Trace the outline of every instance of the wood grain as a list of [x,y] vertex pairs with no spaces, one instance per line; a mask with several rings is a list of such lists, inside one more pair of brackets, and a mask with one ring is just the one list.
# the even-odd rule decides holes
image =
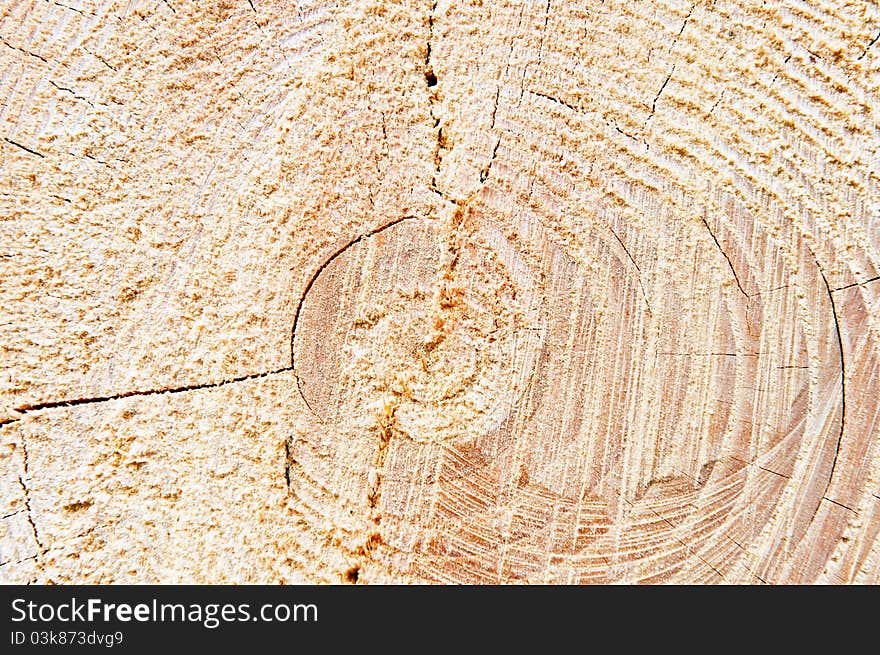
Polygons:
[[525,2],[142,2],[12,0],[0,7],[0,411],[2,502],[0,580],[22,582],[880,583],[880,41],[880,10],[870,3],[821,2]]

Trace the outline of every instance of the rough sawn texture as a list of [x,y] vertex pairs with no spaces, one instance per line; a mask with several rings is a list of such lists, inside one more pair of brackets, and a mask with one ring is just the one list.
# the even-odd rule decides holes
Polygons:
[[355,2],[10,0],[0,13],[0,582],[880,583],[880,8],[863,1],[575,1]]

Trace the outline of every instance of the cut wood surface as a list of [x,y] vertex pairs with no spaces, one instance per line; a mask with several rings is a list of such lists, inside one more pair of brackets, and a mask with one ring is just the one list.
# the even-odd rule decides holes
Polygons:
[[387,2],[11,0],[0,5],[0,582],[695,583],[880,583],[880,7],[870,2],[526,0]]

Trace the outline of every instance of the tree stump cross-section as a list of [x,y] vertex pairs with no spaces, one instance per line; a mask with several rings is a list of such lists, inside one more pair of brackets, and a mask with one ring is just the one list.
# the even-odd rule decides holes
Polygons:
[[871,3],[716,0],[526,2],[522,0],[302,2],[11,2],[0,9],[0,582],[565,583],[879,583],[880,551],[880,10]]

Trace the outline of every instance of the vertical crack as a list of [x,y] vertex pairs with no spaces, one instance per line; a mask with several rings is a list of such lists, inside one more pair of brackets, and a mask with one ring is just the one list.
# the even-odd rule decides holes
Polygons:
[[651,115],[655,114],[656,108],[656,104],[660,97],[670,80],[675,70],[677,62],[672,64],[672,66],[670,71],[665,79],[661,85],[657,93],[652,102],[651,109]]
[[[488,178],[493,164],[495,160],[502,138],[500,134],[496,139],[489,161],[485,167],[480,172],[479,179],[481,183],[485,182]],[[502,76],[502,81],[497,85],[493,103],[493,107],[491,115],[491,122],[489,131],[493,133],[496,123],[496,117],[499,104],[501,87],[503,80]]]
[[880,31],[867,45],[863,51],[856,59],[856,62],[864,58],[870,49],[880,38]]
[[290,491],[291,477],[291,443],[292,439],[291,437],[287,437],[284,442],[285,457],[284,474],[287,490]]
[[[835,452],[825,487],[819,502],[823,499],[839,504],[827,497],[828,492],[832,483],[838,461],[845,429],[846,415],[846,383],[845,360],[839,318],[832,290],[822,267],[814,252],[807,245],[807,248],[814,260],[826,291],[832,312],[839,355],[841,384],[841,419],[835,447]],[[812,515],[818,511],[818,506]]]
[[21,475],[17,478],[23,491],[28,523],[30,524],[35,541],[42,552],[46,550],[40,538],[38,530],[33,519],[29,490]]
[[[500,93],[502,85],[500,81],[496,88],[496,91],[493,102],[493,109],[491,114],[491,118],[490,131],[494,130],[496,122],[496,118],[500,97]],[[503,83],[504,76],[502,76],[502,81]]]
[[685,28],[695,8],[696,4],[695,2],[691,7],[683,22],[681,27],[675,39],[676,41],[682,35]]
[[731,260],[722,247],[714,233],[704,217],[701,221],[708,231],[719,250],[727,262],[736,283],[739,289],[746,298],[750,298],[749,294],[745,291],[740,282],[740,280]]
[[433,127],[436,133],[436,140],[434,150],[434,168],[430,188],[434,191],[444,195],[437,189],[437,179],[440,173],[443,155],[444,142],[442,126],[435,110],[438,80],[432,64],[434,29],[434,19],[438,0],[433,0],[428,16],[428,36],[426,45],[425,68],[424,72],[428,97],[430,115],[434,122]]
[[490,159],[487,165],[480,172],[479,179],[481,183],[485,182],[488,178],[491,171],[492,166],[496,158],[497,154],[501,141],[501,137],[499,136],[496,141],[492,151]]
[[541,64],[543,60],[543,50],[549,21],[551,4],[551,0],[547,0],[544,12],[544,20],[539,47],[538,58],[538,63]]
[[28,523],[29,523],[36,543],[42,553],[46,553],[46,549],[39,535],[39,532],[33,518],[29,488],[25,482],[25,478],[30,478],[29,467],[29,456],[26,441],[24,435],[22,435],[23,469],[24,476],[18,476],[18,480],[23,493]]
[[609,229],[621,246],[626,254],[637,270],[637,279],[649,314],[652,314],[650,305],[641,277],[641,269],[625,244],[613,228],[609,224]]
[[[427,17],[428,25],[428,33],[425,52],[424,67],[424,74],[428,98],[430,115],[433,121],[432,129],[437,133],[434,148],[434,168],[430,185],[430,190],[444,199],[449,200],[460,206],[466,204],[470,198],[463,200],[447,197],[446,193],[438,188],[438,179],[440,175],[444,155],[448,149],[440,116],[437,109],[439,82],[434,66],[434,33],[438,0],[433,0]],[[479,171],[479,183],[484,183],[488,178],[501,142],[501,135],[496,138],[488,163]],[[500,82],[496,88],[491,119],[490,131],[494,131],[501,90]],[[548,0],[545,15],[545,31],[549,15],[550,0]]]
[[[652,102],[650,114],[644,123],[647,123],[653,116],[656,110],[657,102],[674,74],[677,63],[677,61],[673,63],[667,76],[661,85],[657,93]],[[673,39],[671,46],[670,44],[669,53],[673,52],[678,41],[683,33],[697,4],[693,4],[684,19],[681,27],[679,31]]]

